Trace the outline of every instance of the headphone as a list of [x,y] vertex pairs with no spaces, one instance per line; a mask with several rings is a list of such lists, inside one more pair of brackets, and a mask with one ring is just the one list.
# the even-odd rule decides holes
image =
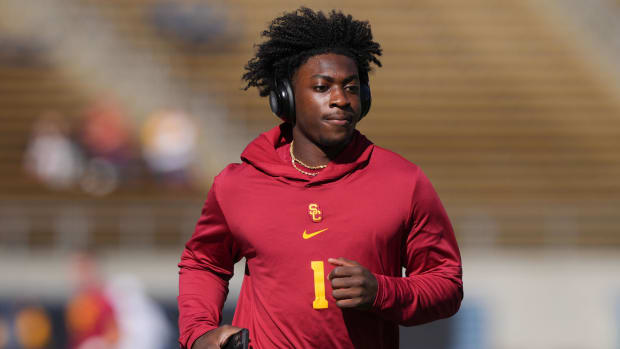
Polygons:
[[[270,92],[269,99],[270,108],[274,114],[284,120],[294,123],[296,114],[295,109],[295,101],[292,86],[288,79],[275,79],[275,88]],[[360,93],[361,109],[360,120],[368,113],[371,105],[371,94],[369,84],[360,84]]]

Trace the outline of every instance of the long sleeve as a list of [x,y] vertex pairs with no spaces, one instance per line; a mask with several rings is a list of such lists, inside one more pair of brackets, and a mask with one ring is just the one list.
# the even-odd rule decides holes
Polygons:
[[216,185],[215,181],[209,193],[193,235],[186,245],[179,264],[179,295],[178,299],[179,313],[179,325],[180,333],[179,342],[182,348],[190,348],[195,340],[206,332],[219,326],[222,309],[228,293],[228,281],[232,277],[234,264],[238,259],[238,250],[232,237],[216,196]]
[[375,274],[378,282],[378,290],[373,309],[385,318],[405,326],[418,325],[453,315],[458,311],[463,295],[462,272],[460,253],[449,218],[430,182],[420,170],[413,193],[410,230],[404,240],[401,250],[403,265],[406,269],[406,277],[395,277]]

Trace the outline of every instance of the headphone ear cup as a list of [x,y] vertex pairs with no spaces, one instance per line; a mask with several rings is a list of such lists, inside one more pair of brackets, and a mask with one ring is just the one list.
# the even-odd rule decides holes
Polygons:
[[269,100],[270,108],[274,114],[286,121],[294,123],[295,117],[295,107],[293,91],[290,83],[287,79],[275,81],[275,90],[270,91]]
[[360,87],[360,95],[361,109],[360,120],[369,112],[371,105],[371,93],[370,88],[368,84],[362,84]]
[[283,94],[283,98],[287,101],[285,103],[286,107],[285,112],[286,110],[286,120],[294,124],[296,116],[295,101],[292,85],[288,79],[283,79],[281,82],[283,90],[287,91]]
[[278,94],[276,90],[271,90],[269,96],[269,103],[271,111],[276,115],[276,116],[281,117],[282,111],[281,109],[282,103],[279,102]]

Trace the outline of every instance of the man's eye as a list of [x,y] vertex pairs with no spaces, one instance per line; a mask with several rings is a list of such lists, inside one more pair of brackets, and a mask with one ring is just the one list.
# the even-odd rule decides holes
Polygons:
[[358,93],[360,89],[361,88],[357,85],[350,85],[345,87],[347,91],[351,92],[352,93]]
[[314,90],[318,92],[325,92],[327,90],[327,86],[323,85],[317,85],[313,87]]

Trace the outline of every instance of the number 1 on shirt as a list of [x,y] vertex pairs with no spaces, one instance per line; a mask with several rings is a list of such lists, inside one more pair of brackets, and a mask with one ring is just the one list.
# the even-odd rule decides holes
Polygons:
[[313,302],[313,309],[323,309],[328,308],[328,303],[325,296],[324,265],[323,261],[311,261],[311,267],[314,272],[314,282],[315,298]]

